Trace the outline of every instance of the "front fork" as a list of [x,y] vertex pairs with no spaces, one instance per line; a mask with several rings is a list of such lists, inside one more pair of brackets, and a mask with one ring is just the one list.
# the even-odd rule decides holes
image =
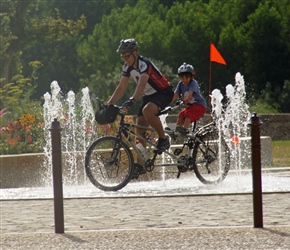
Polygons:
[[111,154],[111,157],[110,164],[112,164],[116,163],[118,154],[119,154],[121,146],[122,138],[122,136],[120,132],[118,132],[116,136],[117,140],[115,140],[115,142],[113,146],[113,150]]

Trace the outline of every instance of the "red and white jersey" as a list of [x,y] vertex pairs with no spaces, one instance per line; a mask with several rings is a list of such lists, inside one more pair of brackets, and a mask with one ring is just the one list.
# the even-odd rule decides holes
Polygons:
[[123,67],[123,71],[122,75],[128,77],[132,77],[137,84],[138,84],[139,79],[141,74],[145,73],[149,75],[149,78],[144,90],[143,94],[146,95],[150,95],[160,90],[162,90],[166,89],[169,85],[169,81],[163,76],[159,70],[150,60],[139,55],[138,57],[137,68],[131,67],[133,66],[128,66],[126,62],[124,63]]

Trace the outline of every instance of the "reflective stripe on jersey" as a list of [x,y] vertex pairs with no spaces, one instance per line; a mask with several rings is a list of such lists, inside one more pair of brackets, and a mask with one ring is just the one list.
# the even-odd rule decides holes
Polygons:
[[149,75],[149,78],[144,90],[144,94],[146,95],[150,95],[154,93],[159,90],[163,90],[167,88],[169,84],[168,80],[163,76],[155,65],[149,60],[141,56],[138,56],[138,59],[137,68],[133,68],[132,66],[128,66],[127,63],[124,63],[123,68],[123,76],[127,76],[127,77],[131,76],[137,84],[142,73],[145,73]]

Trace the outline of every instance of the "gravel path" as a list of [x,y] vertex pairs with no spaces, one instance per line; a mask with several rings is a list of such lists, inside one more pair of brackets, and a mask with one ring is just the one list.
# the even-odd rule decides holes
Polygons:
[[253,211],[252,194],[212,195],[201,195],[146,197],[114,198],[64,199],[64,218],[65,234],[54,234],[54,205],[53,200],[9,200],[1,201],[1,249],[115,249],[290,249],[290,193],[274,193],[270,194],[263,194],[263,218],[264,228],[253,228]]

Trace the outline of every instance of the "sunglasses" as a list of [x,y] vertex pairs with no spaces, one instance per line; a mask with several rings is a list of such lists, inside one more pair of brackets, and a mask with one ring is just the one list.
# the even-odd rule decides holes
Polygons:
[[122,54],[121,53],[121,57],[125,60],[128,60],[132,53],[126,55]]

